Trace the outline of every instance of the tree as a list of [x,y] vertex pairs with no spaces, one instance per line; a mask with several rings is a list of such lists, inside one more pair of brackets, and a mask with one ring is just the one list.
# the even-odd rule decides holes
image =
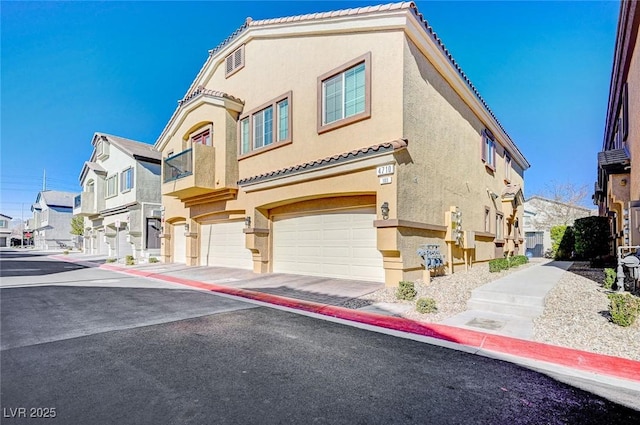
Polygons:
[[550,230],[554,226],[571,226],[576,219],[591,215],[590,209],[584,206],[588,197],[589,191],[586,185],[582,186],[578,186],[572,183],[562,183],[552,182],[546,186],[545,190],[540,194],[532,196],[527,202],[529,206],[536,210],[536,214],[531,218],[531,222],[534,228],[546,230]]
[[73,216],[71,220],[71,231],[70,233],[77,236],[82,236],[84,233],[84,220],[82,216]]

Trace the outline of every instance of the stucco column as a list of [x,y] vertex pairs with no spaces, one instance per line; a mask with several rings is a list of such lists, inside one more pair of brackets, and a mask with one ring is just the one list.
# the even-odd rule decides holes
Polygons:
[[189,230],[187,231],[185,226],[186,246],[186,265],[193,266],[199,265],[199,242],[198,237],[200,230],[200,226],[198,222],[192,219],[187,219],[186,225],[189,226]]

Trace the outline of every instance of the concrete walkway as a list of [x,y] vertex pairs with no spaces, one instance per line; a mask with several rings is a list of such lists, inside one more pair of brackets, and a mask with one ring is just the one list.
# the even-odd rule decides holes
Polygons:
[[544,312],[545,300],[547,294],[557,283],[573,262],[552,261],[544,263],[536,264],[493,281],[472,291],[472,295],[467,304],[468,310],[441,322],[443,324],[530,340],[533,336],[533,320]]

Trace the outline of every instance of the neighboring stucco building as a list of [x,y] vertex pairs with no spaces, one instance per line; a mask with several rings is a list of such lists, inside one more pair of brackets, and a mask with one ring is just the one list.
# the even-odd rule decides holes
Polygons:
[[615,245],[640,245],[640,36],[639,32],[640,22],[640,2],[634,1],[621,2],[611,78],[610,89],[602,152],[598,152],[598,179],[595,186],[594,202],[599,206],[599,215],[610,216]]
[[10,228],[10,224],[12,217],[0,213],[0,247],[6,247],[11,245],[11,234],[12,232]]
[[84,252],[90,254],[103,254],[115,258],[123,258],[128,254],[139,260],[160,256],[160,223],[161,211],[160,176],[160,153],[154,149],[152,145],[102,133],[95,133],[92,142],[94,149],[90,158],[84,165],[79,178],[83,192],[75,198],[73,213],[84,218]]
[[[243,268],[259,273],[281,272],[386,282],[387,286],[422,277],[421,259],[416,252],[421,244],[437,244],[446,257],[449,272],[472,262],[483,262],[507,253],[524,253],[524,237],[514,225],[523,214],[523,174],[530,165],[412,2],[393,4],[283,18],[248,21],[212,51],[155,144],[163,157],[163,261]],[[452,230],[452,217],[462,222]]]
[[534,257],[542,257],[546,252],[552,248],[551,231],[551,227],[560,225],[573,226],[575,219],[586,217],[598,213],[585,207],[564,203],[538,196],[533,196],[525,201],[524,206],[524,221],[523,229],[525,233],[526,243],[526,253]]
[[71,233],[71,221],[73,214],[73,205],[74,193],[49,190],[45,190],[38,193],[36,200],[31,209],[33,215],[32,219],[28,222],[28,230],[32,232],[33,244],[36,249],[47,250],[73,247],[73,236]]

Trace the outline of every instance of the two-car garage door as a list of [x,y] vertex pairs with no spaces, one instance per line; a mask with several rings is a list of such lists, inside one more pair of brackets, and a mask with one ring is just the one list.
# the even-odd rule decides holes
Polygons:
[[382,255],[376,248],[376,228],[372,225],[377,215],[371,210],[361,210],[319,214],[294,217],[275,217],[273,225],[273,271],[277,272],[350,279],[384,282],[384,272]]

